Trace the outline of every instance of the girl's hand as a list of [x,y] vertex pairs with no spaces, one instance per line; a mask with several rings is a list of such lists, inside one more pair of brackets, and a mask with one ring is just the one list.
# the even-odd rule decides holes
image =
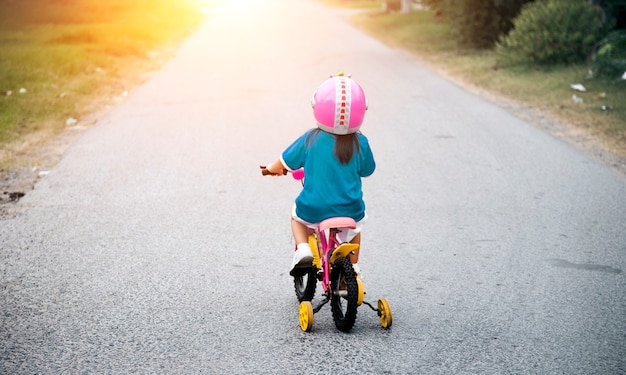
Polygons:
[[274,176],[280,176],[285,175],[288,173],[287,169],[283,168],[279,173],[275,173],[271,171],[265,166],[260,166],[261,172],[263,176],[269,175]]

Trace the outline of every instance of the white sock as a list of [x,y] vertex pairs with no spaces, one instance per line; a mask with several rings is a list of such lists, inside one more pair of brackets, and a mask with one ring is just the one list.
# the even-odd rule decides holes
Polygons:
[[298,251],[303,250],[307,250],[312,253],[312,251],[309,244],[307,243],[301,243],[297,244],[297,249]]

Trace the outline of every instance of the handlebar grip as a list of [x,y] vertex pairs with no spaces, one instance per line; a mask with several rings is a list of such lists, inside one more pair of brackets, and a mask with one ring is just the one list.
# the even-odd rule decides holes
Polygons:
[[302,168],[292,171],[292,177],[297,180],[300,180],[304,179],[304,170],[305,169]]

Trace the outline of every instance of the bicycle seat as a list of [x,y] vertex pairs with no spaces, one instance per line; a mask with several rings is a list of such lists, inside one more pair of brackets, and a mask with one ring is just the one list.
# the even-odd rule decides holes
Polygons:
[[349,217],[333,217],[320,222],[319,229],[323,231],[330,228],[347,228],[354,229],[356,228],[356,224],[355,220]]

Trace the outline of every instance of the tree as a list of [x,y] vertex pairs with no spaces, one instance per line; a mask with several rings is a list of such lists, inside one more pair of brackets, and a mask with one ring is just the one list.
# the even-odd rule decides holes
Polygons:
[[423,0],[428,5],[450,22],[457,40],[462,45],[478,48],[489,48],[493,46],[500,36],[509,32],[513,26],[513,20],[519,13],[523,5],[534,0]]
[[626,29],[626,0],[590,0],[591,3],[602,7],[604,11],[605,21],[613,23],[616,29]]

